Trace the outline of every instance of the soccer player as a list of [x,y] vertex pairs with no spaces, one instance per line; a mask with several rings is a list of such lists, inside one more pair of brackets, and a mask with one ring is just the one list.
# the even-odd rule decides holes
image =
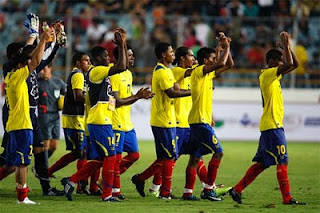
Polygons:
[[[112,195],[119,198],[121,200],[126,200],[125,196],[121,194],[120,187],[120,175],[128,169],[133,163],[139,159],[139,154],[138,143],[135,130],[134,130],[130,115],[131,105],[140,99],[147,99],[152,97],[153,95],[149,88],[141,88],[134,96],[132,93],[132,75],[131,71],[127,67],[127,70],[118,74],[110,76],[110,80],[112,87],[113,95],[116,100],[116,108],[113,114],[112,121],[112,125],[115,138],[116,156],[115,173],[115,177],[112,191]],[[135,60],[133,51],[131,47],[128,47],[128,66],[133,67]],[[117,61],[118,59],[118,48],[115,48],[114,55]],[[123,150],[129,154],[122,159],[122,154]]]
[[54,35],[54,30],[51,28],[42,34],[39,44],[34,50],[30,57],[28,54],[21,53],[17,54],[13,59],[14,68],[6,75],[5,82],[6,95],[8,100],[9,110],[9,116],[6,125],[6,131],[8,132],[7,155],[6,163],[8,167],[15,167],[16,175],[16,188],[18,200],[17,201],[18,204],[37,204],[28,198],[28,190],[26,182],[27,178],[27,167],[31,161],[33,137],[32,124],[29,111],[28,88],[26,80],[28,77],[40,63],[45,47],[46,41]]
[[55,163],[49,168],[49,178],[55,172],[63,168],[72,162],[78,159],[83,156],[83,141],[85,140],[84,133],[84,105],[85,97],[83,93],[84,89],[84,74],[88,72],[91,64],[90,57],[86,53],[82,52],[78,52],[73,55],[72,62],[74,67],[67,80],[67,84],[62,115],[62,125],[64,132],[66,144],[66,150],[70,150],[70,153],[64,155]]
[[215,50],[207,47],[201,48],[197,53],[197,57],[199,65],[192,71],[191,78],[191,95],[193,104],[189,116],[188,121],[190,125],[190,157],[186,171],[186,182],[183,197],[186,200],[199,200],[192,194],[194,186],[197,172],[197,165],[202,156],[210,153],[214,153],[209,163],[206,183],[200,198],[212,201],[219,201],[223,200],[214,193],[214,185],[221,159],[223,154],[223,150],[211,125],[212,121],[212,104],[213,84],[212,79],[224,71],[232,67],[233,65],[233,61],[230,52],[230,39],[226,37],[223,33],[220,33],[218,48],[220,46],[223,50],[222,54],[215,62]]
[[[176,130],[177,141],[178,151],[178,157],[183,154],[188,154],[188,143],[190,132],[188,121],[188,116],[191,109],[192,103],[191,96],[175,99],[175,105],[176,121],[177,125]],[[176,81],[180,88],[186,90],[190,89],[190,75],[192,71],[192,66],[195,62],[195,58],[193,52],[190,48],[184,47],[179,47],[175,53],[175,59],[172,64],[177,66],[171,68]],[[159,194],[159,190],[162,183],[161,172],[158,168],[153,171],[157,172],[154,175],[153,181],[149,189],[149,193],[157,197]],[[203,166],[200,170],[205,169]],[[160,163],[159,165],[160,169],[161,167]]]
[[290,34],[281,31],[280,36],[282,42],[283,48],[282,52],[276,49],[269,50],[266,55],[266,60],[268,68],[262,70],[259,79],[262,98],[263,112],[259,126],[261,134],[258,149],[256,154],[252,161],[256,162],[247,171],[244,177],[236,184],[234,188],[229,190],[229,192],[235,202],[242,203],[241,196],[243,190],[253,182],[256,177],[266,169],[273,165],[276,165],[276,170],[277,178],[280,188],[283,200],[283,204],[294,205],[305,205],[306,203],[296,201],[291,195],[287,168],[288,166],[288,161],[287,144],[283,127],[283,119],[284,115],[283,104],[283,98],[281,90],[281,85],[280,81],[284,75],[290,72],[299,66],[296,56],[292,51],[290,47]]
[[58,102],[60,98],[63,98],[65,91],[65,83],[61,79],[56,77],[52,75],[52,63],[49,63],[40,73],[40,79],[38,80],[39,94],[39,110],[38,114],[39,124],[42,135],[44,139],[44,146],[47,151],[48,149],[48,159],[56,149],[58,141],[60,137],[60,119]]
[[[42,137],[38,123],[38,118],[36,112],[38,106],[39,90],[38,92],[37,77],[38,73],[48,64],[52,61],[60,45],[56,40],[57,37],[55,32],[50,40],[52,42],[46,48],[41,61],[39,65],[32,71],[27,79],[27,82],[29,95],[30,115],[32,123],[33,129],[33,151],[35,162],[35,166],[33,170],[36,176],[39,180],[42,188],[43,196],[59,196],[63,195],[63,192],[51,187],[50,185],[50,181],[48,177],[48,160],[47,153],[43,146],[43,141]],[[39,21],[37,16],[34,14],[28,14],[28,21],[30,22],[24,24],[29,28],[29,33],[30,35],[27,41],[28,45],[23,48],[22,53],[30,55],[34,50],[36,46],[32,45],[38,34]],[[8,176],[12,171],[7,171]],[[7,70],[4,70],[4,74],[6,74]],[[10,61],[7,63],[9,64],[8,69],[10,66]],[[3,107],[8,107],[7,104]],[[63,41],[61,38],[58,40]]]
[[171,193],[171,182],[174,164],[177,158],[176,135],[176,118],[174,106],[174,98],[190,96],[190,90],[179,90],[173,75],[172,71],[169,67],[169,64],[173,62],[174,58],[174,54],[171,44],[161,42],[155,45],[155,52],[158,62],[153,71],[152,84],[152,90],[155,94],[152,99],[151,114],[151,118],[150,122],[155,141],[157,159],[149,168],[139,175],[135,175],[132,177],[132,181],[136,186],[138,193],[143,197],[145,197],[144,188],[144,181],[154,174],[154,169],[158,168],[160,167],[156,165],[160,165],[162,181],[162,186],[160,192],[159,198],[166,199],[173,199],[174,197]]
[[119,59],[115,65],[110,65],[110,58],[107,51],[103,48],[98,46],[93,48],[91,52],[93,64],[95,67],[87,74],[88,84],[87,94],[89,95],[90,103],[91,108],[88,113],[87,123],[90,136],[90,142],[88,150],[88,159],[96,159],[89,162],[76,173],[69,178],[64,178],[60,181],[64,186],[67,198],[71,201],[75,183],[88,177],[103,165],[102,172],[102,195],[101,200],[107,202],[119,202],[118,198],[112,196],[112,187],[114,180],[114,168],[116,160],[115,142],[114,141],[112,127],[112,113],[115,108],[115,100],[113,96],[110,81],[108,76],[122,72],[126,70],[127,63],[126,40],[126,33],[122,28],[118,28],[115,33],[115,42],[118,46],[119,50]]

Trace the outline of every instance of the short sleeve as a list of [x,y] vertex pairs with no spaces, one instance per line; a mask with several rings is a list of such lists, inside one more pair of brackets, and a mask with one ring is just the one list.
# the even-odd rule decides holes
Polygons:
[[261,78],[261,79],[265,85],[269,85],[274,81],[278,79],[281,79],[282,75],[279,76],[277,75],[278,67],[273,67],[275,68],[270,68],[262,71],[260,78]]
[[172,72],[170,69],[160,69],[155,72],[159,72],[157,74],[157,80],[159,83],[161,90],[165,91],[166,90],[172,88],[175,82],[176,82]]
[[89,80],[93,83],[101,83],[109,74],[110,68],[113,66],[96,66],[98,67],[94,67],[89,73]]
[[78,89],[83,90],[84,88],[84,78],[83,74],[79,72],[79,73],[74,74],[72,77],[71,81],[72,89],[75,90],[73,89]]

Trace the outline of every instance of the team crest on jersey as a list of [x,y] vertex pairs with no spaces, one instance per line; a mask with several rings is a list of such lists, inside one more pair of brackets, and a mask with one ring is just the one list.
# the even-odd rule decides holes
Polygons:
[[61,97],[60,96],[60,90],[54,90],[54,96],[57,98]]

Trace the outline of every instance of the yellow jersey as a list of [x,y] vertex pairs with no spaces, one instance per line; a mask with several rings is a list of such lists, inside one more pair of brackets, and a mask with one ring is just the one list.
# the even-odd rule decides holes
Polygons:
[[165,91],[165,90],[169,89],[173,87],[175,82],[175,79],[173,75],[172,70],[161,63],[158,63],[155,67],[153,71],[152,82],[152,90],[155,95],[152,99],[151,110],[151,117],[150,122],[151,126],[168,128],[172,128],[176,127],[176,121],[174,103],[174,98],[169,98]]
[[213,88],[213,84],[212,79],[216,77],[215,71],[208,73],[204,75],[203,70],[204,65],[200,65],[195,68],[192,72],[191,77],[191,87],[192,107],[189,116],[188,120],[189,124],[193,124],[206,123],[211,125],[212,119],[212,106]]
[[[191,96],[187,96],[187,97],[176,98],[175,103],[175,109],[176,117],[177,127],[182,128],[189,128],[188,118],[192,105],[192,100]],[[185,73],[187,69],[179,67],[174,67],[172,70],[174,76],[181,89],[187,90],[190,89],[190,76],[186,77],[185,78]]]
[[278,67],[275,67],[262,70],[259,79],[260,87],[262,96],[263,108],[263,113],[261,118],[259,127],[261,132],[270,129],[275,129],[283,127],[283,119],[284,115],[283,102],[283,98],[281,88],[280,80],[282,77],[282,75],[277,75]]
[[91,107],[88,113],[87,124],[104,125],[112,124],[112,109],[115,103],[109,103],[109,99],[112,99],[112,90],[110,81],[108,77],[110,68],[114,65],[113,64],[108,66],[97,66],[90,70],[88,74],[88,85],[87,94],[88,92]]
[[29,98],[28,89],[26,81],[29,75],[29,71],[28,66],[24,67],[8,73],[5,78],[5,83],[6,97],[8,101],[9,109],[9,115],[8,120],[5,127],[7,132],[16,130],[29,129],[33,129],[29,110]]
[[[130,70],[125,71],[115,75],[110,76],[110,80],[112,85],[112,91],[114,92],[118,92],[119,94],[119,98],[127,98],[131,96],[132,96],[132,74]],[[124,105],[117,108],[113,112],[112,125],[114,130],[125,131],[129,131],[133,129],[133,125],[131,119],[130,113],[131,109],[131,105]]]
[[84,75],[79,69],[75,68],[74,68],[72,72],[70,74],[67,81],[67,84],[65,96],[64,106],[62,114],[62,128],[84,130],[84,103],[77,101],[75,101],[73,90],[75,89],[79,89],[83,91],[84,91]]

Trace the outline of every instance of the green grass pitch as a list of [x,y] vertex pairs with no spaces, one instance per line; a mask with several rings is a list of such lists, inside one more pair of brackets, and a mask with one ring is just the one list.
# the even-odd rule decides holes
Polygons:
[[[66,197],[45,197],[41,195],[41,188],[38,181],[31,172],[31,166],[29,166],[28,173],[28,186],[33,190],[29,194],[30,199],[40,203],[40,205],[16,205],[16,197],[14,175],[8,177],[0,182],[0,212],[12,213],[13,212],[56,212],[140,212],[144,213],[155,212],[273,212],[319,212],[320,208],[320,143],[289,143],[288,148],[290,160],[289,167],[289,176],[292,194],[297,200],[307,202],[308,206],[288,206],[282,205],[282,200],[276,177],[276,168],[272,167],[262,173],[245,191],[243,195],[243,204],[239,205],[235,204],[229,196],[225,196],[224,202],[212,202],[204,200],[196,202],[177,200],[162,200],[149,196],[143,198],[139,196],[131,182],[131,177],[135,174],[143,171],[155,159],[154,142],[140,142],[140,148],[141,158],[121,177],[122,187],[122,193],[130,199],[127,201],[116,203],[108,203],[100,202],[98,197],[74,194],[74,202],[67,201]],[[232,186],[238,182],[252,163],[251,160],[257,149],[257,143],[251,142],[222,142],[224,149],[224,156],[219,171],[216,183],[222,183],[226,186]],[[173,194],[180,196],[182,195],[185,182],[185,169],[188,157],[183,155],[177,162],[174,171],[172,184]],[[51,185],[61,189],[60,180],[63,177],[69,176],[77,170],[74,162],[67,167],[55,173],[56,178],[51,179]],[[65,153],[65,143],[61,140],[59,147],[50,160],[51,164]],[[194,194],[200,198],[200,184],[197,179]],[[145,191],[147,191],[152,180],[147,180]],[[206,165],[210,157],[206,155],[205,159]]]

